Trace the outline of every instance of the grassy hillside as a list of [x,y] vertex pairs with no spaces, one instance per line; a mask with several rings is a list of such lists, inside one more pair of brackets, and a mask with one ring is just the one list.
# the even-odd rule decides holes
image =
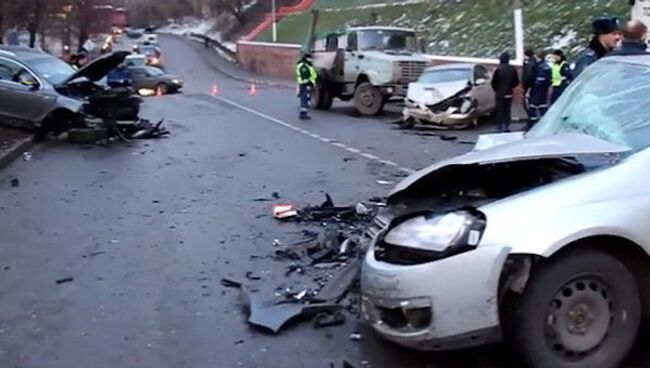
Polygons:
[[[418,3],[412,0],[404,2],[381,0],[318,0],[316,6],[322,10],[317,30],[319,34],[342,30],[348,26],[365,25],[370,21],[372,12],[377,15],[380,24],[415,28],[428,42],[428,51],[433,54],[487,57],[495,57],[504,50],[513,48],[513,27],[510,0],[429,0]],[[589,39],[590,20],[595,16],[608,14],[626,18],[630,12],[626,0],[526,0],[524,10],[527,44],[537,47],[562,47],[572,55]],[[309,12],[286,17],[278,25],[279,42],[304,43],[308,27]],[[269,30],[261,35],[257,40],[268,41],[272,38]],[[366,5],[386,3],[384,7],[370,7]]]

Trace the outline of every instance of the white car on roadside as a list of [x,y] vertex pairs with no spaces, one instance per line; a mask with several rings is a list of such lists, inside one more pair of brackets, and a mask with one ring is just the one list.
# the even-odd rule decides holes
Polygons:
[[607,57],[587,68],[530,132],[483,136],[473,151],[430,166],[408,177],[391,192],[386,210],[378,215],[368,233],[370,240],[361,275],[362,315],[383,337],[410,348],[433,351],[469,347],[505,339],[519,354],[523,366],[539,368],[615,368],[622,362],[634,344],[643,317],[650,319],[650,110],[650,56]]
[[492,113],[495,107],[495,95],[490,83],[490,74],[486,66],[479,64],[447,64],[429,68],[419,77],[418,81],[409,84],[403,115],[403,127],[410,127],[417,124],[428,125],[443,129],[453,129],[464,128],[477,125],[479,119]]

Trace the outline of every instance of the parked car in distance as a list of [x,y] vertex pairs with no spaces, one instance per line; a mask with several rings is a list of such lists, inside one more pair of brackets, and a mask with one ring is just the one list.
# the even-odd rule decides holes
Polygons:
[[130,28],[126,30],[126,36],[131,39],[140,39],[143,35],[143,34],[142,30]]
[[456,349],[499,341],[504,337],[523,361],[515,366],[538,368],[618,368],[636,341],[642,318],[650,319],[650,168],[650,105],[644,102],[650,91],[650,55],[604,58],[582,73],[529,132],[482,135],[471,152],[438,163],[412,174],[394,188],[367,234],[370,241],[361,272],[362,316],[385,338],[409,348],[432,351]]
[[133,87],[137,90],[145,89],[152,91],[158,91],[163,94],[173,93],[179,91],[183,85],[183,80],[178,76],[163,72],[163,71],[157,68],[149,66],[137,66],[133,67],[129,67],[129,71],[130,77],[133,82]]
[[138,54],[145,56],[147,65],[155,66],[160,67],[163,65],[162,60],[162,53],[160,47],[155,44],[148,42],[142,42],[134,45],[133,51]]
[[403,115],[404,127],[411,127],[417,124],[428,125],[443,129],[459,129],[477,125],[480,118],[491,114],[495,107],[495,94],[490,85],[490,74],[486,66],[479,64],[446,64],[432,67],[424,71],[417,81],[409,84]]
[[146,66],[147,64],[145,55],[133,54],[128,56],[125,59],[125,64],[130,67],[137,67]]

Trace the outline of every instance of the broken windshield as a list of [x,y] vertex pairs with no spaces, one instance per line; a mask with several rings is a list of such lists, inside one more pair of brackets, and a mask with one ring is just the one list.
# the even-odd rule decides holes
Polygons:
[[365,30],[360,32],[359,33],[359,42],[360,50],[402,50],[412,52],[417,52],[417,40],[414,32],[397,30]]
[[647,66],[612,60],[608,60],[592,65],[562,96],[550,109],[539,123],[527,133],[526,137],[539,137],[570,132],[586,134],[613,143],[626,146],[636,151],[647,148],[650,144],[650,107],[647,103],[647,97],[650,93],[650,70]]

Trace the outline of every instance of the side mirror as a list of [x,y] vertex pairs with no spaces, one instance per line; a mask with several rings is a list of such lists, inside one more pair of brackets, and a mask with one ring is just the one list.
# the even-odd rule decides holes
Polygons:
[[483,85],[487,83],[487,79],[483,78],[479,78],[475,80],[475,85],[478,86]]

